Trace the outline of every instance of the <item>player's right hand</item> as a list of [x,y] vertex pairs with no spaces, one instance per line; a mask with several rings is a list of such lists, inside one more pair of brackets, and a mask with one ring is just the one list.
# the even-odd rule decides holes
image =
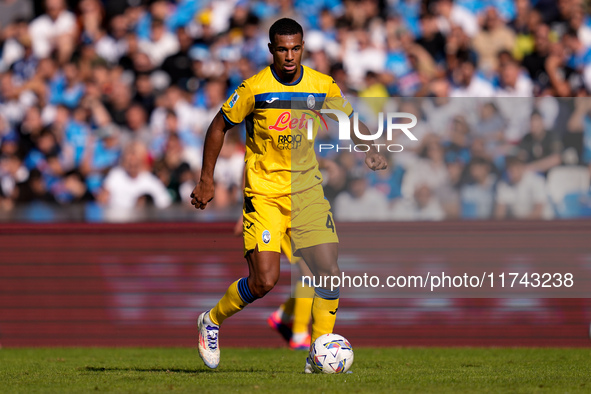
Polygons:
[[197,209],[203,210],[207,205],[214,197],[215,191],[213,180],[209,181],[205,181],[201,179],[191,194],[191,204]]

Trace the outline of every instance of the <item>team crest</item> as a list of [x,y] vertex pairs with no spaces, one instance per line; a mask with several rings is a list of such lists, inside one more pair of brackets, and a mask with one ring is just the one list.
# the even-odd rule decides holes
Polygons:
[[265,244],[267,244],[269,243],[271,239],[271,235],[269,231],[270,230],[264,230],[262,234],[262,239]]
[[239,94],[238,96],[237,92],[234,92],[233,96],[232,96],[230,101],[229,103],[229,107],[232,108],[235,104],[239,98]]
[[315,106],[315,98],[314,96],[310,94],[307,98],[307,106],[309,109],[313,109]]

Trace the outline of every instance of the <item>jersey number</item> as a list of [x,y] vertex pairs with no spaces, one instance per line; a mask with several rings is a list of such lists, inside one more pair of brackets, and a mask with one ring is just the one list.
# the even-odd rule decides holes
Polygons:
[[329,230],[330,228],[334,234],[335,231],[334,226],[334,224],[330,215],[329,213],[327,216],[326,226]]

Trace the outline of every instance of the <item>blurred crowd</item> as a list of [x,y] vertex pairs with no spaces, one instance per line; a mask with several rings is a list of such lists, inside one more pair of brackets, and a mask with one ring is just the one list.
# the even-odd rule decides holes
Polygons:
[[[204,135],[211,119],[236,86],[272,61],[267,48],[269,26],[280,17],[293,17],[305,27],[306,65],[332,76],[348,98],[403,98],[396,103],[400,110],[417,114],[419,142],[403,143],[404,153],[387,155],[391,165],[386,172],[366,174],[357,154],[321,154],[326,192],[340,220],[434,220],[464,218],[538,218],[583,216],[589,214],[588,187],[591,150],[591,93],[591,20],[583,0],[171,0],[0,0],[0,213],[39,202],[61,206],[83,203],[118,211],[147,206],[164,209],[174,203],[187,205],[190,193],[199,175]],[[243,125],[229,131],[215,172],[216,197],[212,205],[220,210],[240,205],[245,134]]]

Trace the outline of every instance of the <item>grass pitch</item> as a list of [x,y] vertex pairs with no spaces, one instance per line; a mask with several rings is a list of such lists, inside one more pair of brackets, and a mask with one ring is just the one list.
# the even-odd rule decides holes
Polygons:
[[356,348],[352,375],[303,375],[305,353],[281,349],[222,349],[222,362],[217,370],[209,370],[202,363],[195,349],[171,348],[52,348],[48,349],[0,349],[0,393],[58,392],[182,392],[221,393],[232,392],[281,393],[300,392],[331,393],[335,392],[352,393],[367,392],[466,393],[471,392],[562,393],[591,392],[591,349],[489,348]]

